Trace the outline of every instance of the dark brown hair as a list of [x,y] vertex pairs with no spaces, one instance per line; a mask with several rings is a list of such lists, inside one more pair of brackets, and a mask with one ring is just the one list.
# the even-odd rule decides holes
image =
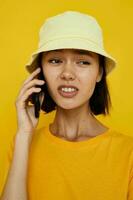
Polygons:
[[[92,114],[97,115],[101,114],[105,115],[110,114],[109,111],[109,110],[112,105],[111,100],[107,83],[106,76],[105,58],[104,56],[100,55],[99,56],[99,65],[103,70],[103,74],[101,79],[100,82],[96,82],[96,85],[93,93],[91,97],[88,102]],[[45,111],[47,113],[52,112],[50,111],[56,110],[56,104],[52,98],[49,94],[46,82],[44,85],[45,97],[43,102],[41,106],[41,110]],[[42,69],[41,63],[42,57],[42,53],[40,53],[38,57],[39,67],[41,67]],[[45,76],[44,79],[45,81]]]

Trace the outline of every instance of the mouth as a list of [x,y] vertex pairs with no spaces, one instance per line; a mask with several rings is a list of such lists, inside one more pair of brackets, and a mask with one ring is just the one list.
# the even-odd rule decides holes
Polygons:
[[79,88],[78,90],[78,88],[74,86],[69,86],[71,85],[67,86],[69,85],[65,86],[67,85],[63,85],[58,87],[58,91],[60,95],[66,98],[71,98],[77,95],[78,93]]
[[71,92],[67,92],[60,90],[58,90],[59,94],[64,97],[69,98],[71,98],[77,95],[78,94],[78,90]]

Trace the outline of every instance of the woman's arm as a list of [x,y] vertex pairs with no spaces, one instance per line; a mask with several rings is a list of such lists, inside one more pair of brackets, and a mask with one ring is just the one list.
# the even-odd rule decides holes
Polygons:
[[[13,156],[12,162],[10,167],[5,186],[2,193],[0,200],[28,200],[27,185],[27,175],[28,161],[30,144],[38,123],[39,119],[35,117],[34,106],[35,105],[28,105],[28,103],[30,95],[38,93],[41,91],[41,88],[36,87],[36,85],[40,86],[44,84],[46,82],[42,80],[39,80],[35,77],[40,73],[41,69],[39,66],[26,80],[25,80],[19,93],[15,103],[17,112],[17,120],[18,124],[17,133],[15,138],[15,142]],[[44,91],[42,96],[39,95],[40,104],[42,105],[44,97]]]
[[28,163],[29,149],[32,137],[31,134],[27,133],[25,133],[17,132],[15,139],[15,143],[13,157],[11,165],[7,178],[5,186],[1,197],[0,200],[28,200],[27,185],[27,171]]

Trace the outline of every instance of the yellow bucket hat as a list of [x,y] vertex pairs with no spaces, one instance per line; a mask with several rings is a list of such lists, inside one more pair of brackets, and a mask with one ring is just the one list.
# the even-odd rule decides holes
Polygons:
[[61,49],[79,49],[91,51],[104,56],[105,58],[106,75],[111,72],[114,67],[116,66],[117,62],[114,58],[105,51],[103,43],[102,29],[95,18],[87,14],[76,11],[65,11],[65,12],[58,14],[58,15],[47,18],[44,23],[40,29],[39,36],[39,43],[38,48],[31,56],[30,61],[26,64],[26,68],[29,73],[32,73],[38,67],[38,57],[39,53],[52,50]]

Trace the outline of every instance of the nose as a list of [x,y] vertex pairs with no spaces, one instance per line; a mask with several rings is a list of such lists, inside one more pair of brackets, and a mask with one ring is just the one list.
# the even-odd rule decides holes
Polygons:
[[62,73],[61,74],[61,78],[63,79],[70,80],[68,79],[72,80],[75,79],[75,75],[72,69],[72,64],[68,63],[64,64]]

